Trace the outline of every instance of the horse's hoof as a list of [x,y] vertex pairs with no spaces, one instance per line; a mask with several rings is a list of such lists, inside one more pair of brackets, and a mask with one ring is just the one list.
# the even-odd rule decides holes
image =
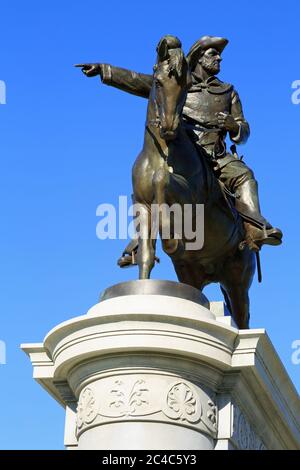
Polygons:
[[[135,252],[134,256],[128,254],[124,255],[123,255],[118,259],[117,263],[120,268],[126,268],[130,267],[135,266],[139,263],[136,262],[136,254]],[[155,256],[155,262],[160,263],[160,259],[159,258]]]
[[118,260],[117,263],[120,268],[126,268],[137,265],[137,263],[132,261],[134,260],[133,259],[131,255],[123,255],[125,256],[121,256]]

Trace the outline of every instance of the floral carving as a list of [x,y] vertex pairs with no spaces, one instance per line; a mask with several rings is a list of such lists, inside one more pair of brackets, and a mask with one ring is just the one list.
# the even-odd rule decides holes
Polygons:
[[[105,379],[100,386],[96,388],[89,386],[82,390],[77,409],[77,436],[81,435],[89,426],[101,425],[124,420],[134,420],[151,421],[153,417],[160,422],[170,422],[175,421],[189,427],[200,429],[213,437],[216,435],[217,419],[216,406],[207,395],[203,394],[203,403],[202,400],[202,392],[187,381],[164,377],[153,380],[147,376],[130,375]],[[98,396],[102,399],[98,401]]]
[[244,415],[236,405],[233,409],[234,411],[233,434],[233,438],[236,443],[238,448],[242,450],[264,450],[266,449],[262,441],[256,434],[249,423],[246,419]]
[[109,407],[113,409],[118,409],[121,416],[129,416],[134,415],[138,408],[139,408],[143,405],[148,405],[149,403],[145,395],[149,390],[145,386],[145,381],[140,379],[135,382],[132,387],[128,394],[126,390],[122,381],[118,380],[115,383],[116,387],[110,391],[113,396],[114,396],[114,400],[110,402]]
[[90,388],[86,388],[81,393],[79,402],[77,408],[77,428],[81,428],[83,424],[88,424],[92,422],[97,416],[96,401],[93,392]]
[[196,396],[191,388],[184,382],[180,382],[173,385],[169,391],[167,395],[167,406],[164,412],[166,415],[172,419],[175,419],[183,421],[194,422],[199,420],[202,412],[200,403],[198,401]]
[[217,408],[214,403],[210,400],[208,402],[209,409],[207,412],[207,417],[215,429],[217,429]]

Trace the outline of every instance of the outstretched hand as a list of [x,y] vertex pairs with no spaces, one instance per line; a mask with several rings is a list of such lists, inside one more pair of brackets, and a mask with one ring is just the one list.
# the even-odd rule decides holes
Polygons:
[[79,67],[81,68],[83,73],[88,77],[93,77],[99,75],[101,75],[101,64],[97,63],[88,63],[84,64],[75,64],[75,67]]

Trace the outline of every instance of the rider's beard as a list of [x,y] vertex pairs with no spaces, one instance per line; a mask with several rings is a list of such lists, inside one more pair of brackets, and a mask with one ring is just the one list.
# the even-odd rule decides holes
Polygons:
[[220,64],[214,60],[209,60],[204,57],[203,56],[202,62],[201,64],[204,70],[210,75],[215,75],[219,73],[220,69]]

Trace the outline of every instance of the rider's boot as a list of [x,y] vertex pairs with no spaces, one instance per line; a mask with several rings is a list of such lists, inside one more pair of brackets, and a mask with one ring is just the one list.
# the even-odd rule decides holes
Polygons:
[[280,245],[282,242],[282,232],[279,228],[275,228],[261,215],[258,193],[258,186],[256,180],[250,179],[239,186],[236,195],[236,208],[244,219],[245,237],[244,243],[251,249],[258,252],[263,244],[272,245]]

